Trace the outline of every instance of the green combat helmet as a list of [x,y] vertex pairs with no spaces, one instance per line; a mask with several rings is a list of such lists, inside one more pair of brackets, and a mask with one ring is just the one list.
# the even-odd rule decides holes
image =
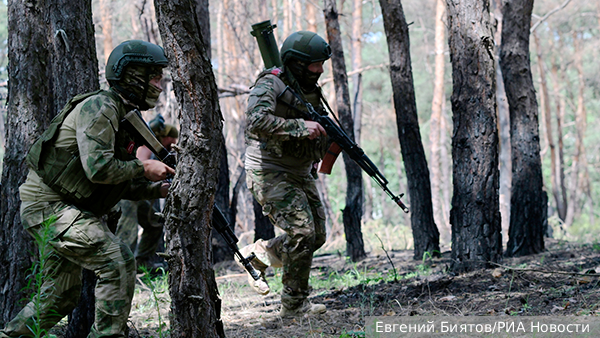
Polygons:
[[121,94],[124,98],[136,105],[143,110],[155,107],[155,105],[161,90],[153,86],[149,83],[152,78],[162,73],[162,69],[168,65],[168,61],[165,55],[163,48],[155,44],[140,40],[129,40],[120,44],[111,52],[106,65],[105,76],[111,87]]
[[314,32],[306,31],[299,31],[290,35],[284,42],[280,51],[282,61],[285,65],[289,60],[294,59],[310,64],[311,63],[328,60],[331,56],[331,48],[325,40]]
[[150,66],[158,66],[165,67],[168,65],[168,61],[165,55],[163,48],[155,44],[140,40],[129,40],[120,44],[111,52],[106,65],[105,76],[107,80],[121,80],[124,68],[131,63]]
[[283,63],[300,85],[305,92],[312,92],[316,87],[317,82],[321,74],[312,72],[308,70],[308,66],[313,63],[328,60],[331,56],[331,47],[325,40],[314,32],[306,31],[299,31],[290,35],[284,42],[280,50],[281,58]]

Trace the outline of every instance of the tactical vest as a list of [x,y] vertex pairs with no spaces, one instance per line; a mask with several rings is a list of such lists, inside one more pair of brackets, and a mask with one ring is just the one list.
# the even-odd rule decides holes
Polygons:
[[[48,128],[33,145],[27,155],[26,159],[28,166],[42,178],[43,182],[69,202],[84,210],[90,211],[98,216],[107,212],[120,201],[129,188],[131,182],[127,181],[114,185],[100,184],[91,182],[87,177],[82,165],[79,152],[71,152],[64,148],[59,148],[54,146],[61,127],[68,114],[72,112],[76,106],[88,98],[95,95],[104,95],[109,97],[112,101],[117,102],[118,109],[123,111],[118,115],[124,115],[125,108],[121,100],[116,94],[109,91],[101,90],[79,95],[72,98],[51,122]],[[135,159],[135,150],[130,154],[127,148],[134,139],[121,127],[115,135],[114,157],[120,160],[127,161]]]
[[[293,157],[310,159],[315,162],[321,161],[328,148],[328,140],[326,136],[322,136],[312,140],[307,138],[286,140],[281,143],[282,153]],[[307,120],[303,112],[307,112],[307,108],[296,98],[290,93],[285,93],[279,98],[273,115],[289,119],[301,118]],[[318,88],[313,93],[303,93],[305,98],[315,109],[320,115],[327,115],[322,103],[320,88]],[[276,75],[283,83],[291,87],[286,76],[282,76],[283,72],[278,68],[274,68],[263,71],[259,76],[259,80],[263,76],[270,74]]]

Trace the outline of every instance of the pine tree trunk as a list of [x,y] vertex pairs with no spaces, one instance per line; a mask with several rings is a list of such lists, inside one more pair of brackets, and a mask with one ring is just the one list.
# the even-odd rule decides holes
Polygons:
[[7,138],[3,165],[0,206],[1,211],[0,244],[7,254],[0,257],[0,289],[7,291],[0,293],[1,326],[13,317],[23,304],[22,300],[25,295],[21,292],[27,281],[26,269],[31,266],[32,258],[29,253],[34,252],[33,241],[22,228],[19,215],[20,204],[18,188],[24,181],[28,171],[24,158],[31,145],[71,96],[99,88],[98,71],[90,1],[55,1],[38,6],[32,6],[26,2],[10,0],[8,4],[9,98],[6,125]]
[[390,74],[394,96],[394,103],[399,139],[408,182],[408,190],[410,197],[411,221],[414,243],[414,259],[422,260],[427,251],[431,256],[440,256],[439,233],[434,220],[429,170],[420,134],[411,65],[409,36],[408,27],[400,0],[380,0],[388,46],[390,61]]
[[166,229],[168,262],[170,267],[169,282],[171,299],[171,337],[225,337],[224,328],[220,317],[221,305],[211,261],[210,221],[216,189],[221,155],[219,150],[223,142],[222,129],[222,116],[220,111],[216,83],[206,48],[200,37],[201,28],[195,18],[186,14],[196,12],[195,3],[179,0],[155,0],[158,25],[171,68],[175,92],[181,107],[179,118],[181,129],[179,145],[182,150],[174,182],[166,202]]
[[[352,25],[352,69],[355,71],[362,67],[362,6],[362,0],[353,0]],[[351,76],[354,88],[353,93],[353,110],[354,132],[355,138],[359,144],[361,140],[362,114],[362,74],[359,72]]]
[[445,242],[450,242],[451,231],[449,225],[443,211],[441,200],[441,189],[442,179],[441,175],[440,150],[443,145],[440,140],[441,131],[440,130],[441,125],[443,101],[445,98],[444,91],[445,57],[444,53],[445,49],[445,26],[444,22],[445,8],[445,4],[444,0],[437,0],[435,22],[435,60],[434,83],[432,105],[432,112],[430,122],[430,161],[429,166],[431,170],[432,203],[435,223],[442,229],[442,234]]
[[454,193],[450,218],[452,226],[452,258],[454,262],[452,268],[456,271],[466,271],[488,266],[488,262],[499,262],[502,257],[501,224],[499,208],[498,133],[497,129],[493,33],[490,25],[489,0],[447,0],[449,41],[453,80],[453,93],[451,98],[454,126],[452,145]]
[[533,0],[514,0],[503,2],[503,27],[507,27],[502,32],[502,43],[500,55],[500,63],[507,97],[509,105],[511,132],[512,174],[511,211],[509,235],[506,252],[506,256],[520,256],[542,252],[544,248],[544,227],[547,218],[543,195],[545,194],[542,178],[539,137],[538,106],[533,83],[529,58],[529,33],[533,4]]
[[[327,32],[327,38],[332,49],[332,56],[331,60],[336,94],[337,109],[342,127],[348,135],[350,139],[354,140],[354,126],[350,104],[347,73],[344,58],[344,54],[335,0],[325,0],[324,3],[325,9],[324,9]],[[363,210],[363,193],[362,172],[359,166],[344,152],[343,156],[345,165],[347,180],[346,205],[343,211],[343,220],[347,244],[347,254],[353,262],[359,261],[366,257],[363,238],[361,228],[361,221]]]

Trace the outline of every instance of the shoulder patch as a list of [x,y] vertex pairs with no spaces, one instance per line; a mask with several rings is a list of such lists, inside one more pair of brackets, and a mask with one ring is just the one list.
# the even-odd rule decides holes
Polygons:
[[279,76],[279,74],[283,71],[279,68],[274,68],[271,70],[271,74],[276,75],[274,76]]

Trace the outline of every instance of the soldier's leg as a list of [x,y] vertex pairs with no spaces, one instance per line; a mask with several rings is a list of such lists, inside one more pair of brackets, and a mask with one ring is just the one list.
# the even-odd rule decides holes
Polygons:
[[[48,241],[46,248],[49,254],[42,268],[41,274],[42,278],[42,284],[37,297],[27,304],[13,320],[1,332],[11,337],[32,336],[29,327],[33,327],[34,320],[38,320],[41,324],[41,328],[48,329],[55,325],[59,320],[71,312],[78,303],[81,290],[81,269],[79,265],[75,264],[64,257],[56,247],[60,236],[71,224],[77,216],[79,212],[74,212],[63,202],[22,202],[21,207],[21,223],[31,236],[38,238],[44,238]],[[51,217],[55,215],[55,221],[49,224],[41,225]]]
[[29,302],[1,332],[10,337],[28,337],[32,336],[32,330],[29,328],[34,328],[34,321],[39,321],[41,329],[48,330],[64,317],[71,313],[78,303],[81,290],[81,268],[75,264],[61,257],[53,251],[48,258],[42,272],[43,278],[43,283],[38,293],[33,300]]
[[306,193],[303,188],[306,180],[284,173],[263,173],[251,172],[248,176],[252,183],[251,189],[258,201],[263,207],[263,212],[270,217],[271,221],[285,232],[285,236],[273,240],[271,248],[280,255],[283,266],[282,282],[284,286],[281,298],[283,308],[294,311],[304,306],[310,290],[308,283],[317,234],[315,230],[314,216]]
[[304,190],[306,194],[311,210],[313,216],[315,229],[315,236],[314,251],[315,251],[322,247],[326,240],[326,221],[325,210],[318,191],[315,180],[311,177],[305,179]]
[[149,268],[156,267],[163,267],[164,259],[160,258],[156,255],[156,252],[163,236],[163,223],[160,218],[160,217],[155,214],[160,211],[160,207],[159,200],[149,200],[145,201],[138,201],[138,207],[137,218],[140,225],[143,229],[143,232],[135,254],[136,259],[138,266],[142,265]]
[[72,209],[77,211],[78,215],[71,226],[61,235],[57,238],[57,242],[53,244],[57,252],[64,257],[86,269],[94,271],[98,278],[95,290],[96,303],[95,322],[88,337],[92,338],[99,337],[124,337],[133,296],[135,281],[135,260],[129,247],[112,233],[105,224],[92,214],[80,211],[73,207]]
[[135,251],[138,244],[138,219],[137,215],[138,211],[137,203],[133,201],[125,200],[121,200],[118,205],[120,207],[122,214],[118,222],[116,233],[117,237],[118,237],[129,246],[132,251]]

